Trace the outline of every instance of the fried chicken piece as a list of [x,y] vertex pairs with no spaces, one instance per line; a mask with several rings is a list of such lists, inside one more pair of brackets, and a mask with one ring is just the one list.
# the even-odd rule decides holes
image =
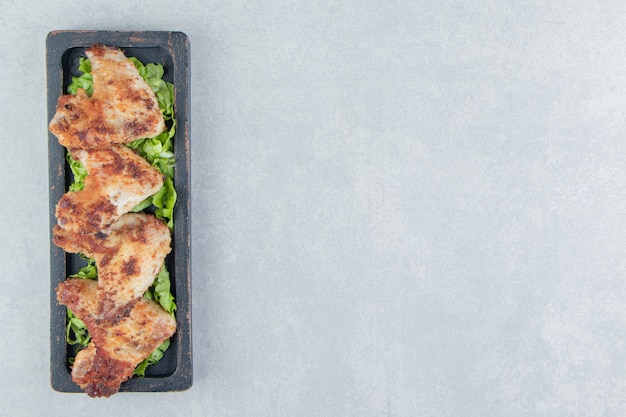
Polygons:
[[[98,273],[98,304],[94,309],[99,321],[107,322],[116,322],[125,316],[132,307],[133,303],[140,299],[153,282],[161,268],[166,257],[171,251],[171,231],[163,221],[150,214],[142,213],[126,213],[107,229],[97,233],[81,235],[79,240],[71,240],[69,244],[63,240],[65,250],[79,248],[83,254],[94,259]],[[54,236],[59,240],[63,235]]]
[[109,322],[116,322],[126,315],[133,303],[140,299],[154,281],[155,277],[163,266],[164,259],[171,250],[171,232],[165,223],[152,215],[141,213],[128,213],[120,218],[109,230],[103,244],[93,252],[98,272],[98,301],[97,312],[98,320]]
[[92,64],[93,94],[89,98],[84,90],[79,89],[76,95],[62,95],[57,102],[56,113],[49,125],[49,129],[58,139],[60,144],[68,148],[81,148],[85,149],[106,147],[113,143],[127,143],[137,139],[155,137],[165,129],[164,118],[159,108],[157,98],[150,87],[139,74],[135,66],[119,49],[97,44],[86,50],[86,54]]
[[94,308],[97,303],[97,283],[91,280],[81,279],[68,279],[57,286],[57,298],[60,304],[67,306],[75,315],[85,323],[92,337],[89,347],[78,354],[72,370],[72,379],[78,384],[92,397],[107,397],[117,392],[123,382],[132,376],[135,367],[167,339],[173,335],[176,329],[176,323],[173,317],[160,307],[159,303],[141,298],[133,307],[127,316],[115,324],[98,324]]
[[107,227],[124,214],[148,197],[157,193],[163,185],[163,175],[133,150],[124,145],[113,145],[108,149],[90,150],[72,149],[71,156],[82,163],[88,173],[84,181],[84,188],[80,191],[70,191],[64,194],[57,204],[55,214],[58,224],[54,229],[54,243],[69,252],[88,252],[89,248],[80,247],[80,235],[99,232]]

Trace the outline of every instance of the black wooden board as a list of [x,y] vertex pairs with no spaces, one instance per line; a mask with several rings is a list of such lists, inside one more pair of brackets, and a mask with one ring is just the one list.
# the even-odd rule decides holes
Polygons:
[[[172,289],[177,306],[177,330],[163,358],[158,364],[148,367],[145,378],[133,377],[121,385],[120,392],[150,392],[181,391],[192,386],[191,307],[191,267],[190,176],[189,93],[189,40],[183,32],[153,31],[66,31],[49,32],[46,41],[48,122],[53,118],[58,98],[65,93],[72,76],[81,75],[78,71],[78,61],[88,47],[97,43],[120,48],[128,57],[134,56],[144,63],[161,63],[164,67],[163,79],[175,85],[175,116],[177,120],[177,127],[174,139],[174,149],[176,161],[174,183],[177,194],[174,216],[173,248],[166,260],[172,283]],[[66,190],[71,180],[71,173],[65,159],[65,150],[54,135],[48,133],[49,177],[51,290],[51,387],[58,392],[81,392],[80,388],[71,380],[68,358],[74,354],[73,348],[66,343],[65,335],[66,321],[66,309],[56,301],[55,287],[85,263],[78,255],[66,253],[52,243],[52,228],[56,221],[54,214],[56,204]]]

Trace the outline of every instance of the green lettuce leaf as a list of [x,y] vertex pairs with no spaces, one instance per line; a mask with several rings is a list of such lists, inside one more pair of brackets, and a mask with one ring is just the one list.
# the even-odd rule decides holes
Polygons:
[[80,255],[81,258],[85,260],[87,264],[79,269],[75,274],[70,275],[69,279],[70,278],[95,279],[97,279],[97,268],[95,263],[95,259],[86,257],[84,255]]
[[84,182],[85,178],[88,174],[87,170],[86,170],[81,162],[73,159],[68,150],[66,153],[66,159],[70,167],[71,171],[73,175],[73,182],[70,184],[69,189],[71,191],[81,191],[84,187]]
[[[86,347],[91,339],[86,326],[83,321],[77,318],[72,311],[68,307],[67,312],[66,341],[71,345],[79,345],[80,349]],[[82,258],[87,261],[87,264],[81,268],[74,274],[69,276],[70,278],[91,279],[97,279],[97,270],[94,259],[85,257],[81,255]]]
[[163,308],[166,311],[175,317],[176,305],[174,301],[174,298],[171,292],[171,282],[168,270],[165,264],[164,264],[152,285],[144,295],[144,298],[158,302]]
[[147,367],[154,364],[158,363],[162,358],[165,352],[170,346],[170,339],[167,339],[145,359],[137,365],[133,374],[141,378],[145,377],[145,372]]
[[79,77],[73,76],[72,79],[72,83],[68,87],[68,93],[75,95],[79,89],[84,89],[89,97],[93,94],[93,82],[91,74],[91,65],[89,60],[85,58],[81,57],[79,60],[79,69],[82,73]]
[[79,345],[83,348],[86,347],[91,339],[86,326],[83,321],[79,319],[67,308],[67,317],[66,337],[67,343],[71,345]]

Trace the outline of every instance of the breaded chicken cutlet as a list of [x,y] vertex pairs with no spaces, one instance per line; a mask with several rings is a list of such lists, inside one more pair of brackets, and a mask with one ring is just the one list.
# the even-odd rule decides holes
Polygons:
[[126,317],[114,324],[107,323],[101,324],[97,322],[96,308],[98,301],[97,283],[91,280],[81,279],[68,279],[57,286],[57,298],[59,303],[71,309],[77,317],[85,323],[92,337],[89,347],[78,353],[72,371],[72,379],[92,397],[107,397],[117,392],[121,383],[131,377],[136,366],[166,340],[172,336],[176,329],[176,323],[173,317],[163,310],[158,303],[144,299],[139,300]]
[[133,63],[118,49],[97,44],[86,50],[86,54],[92,65],[93,93],[90,98],[83,89],[79,89],[76,95],[63,95],[58,100],[55,114],[49,125],[49,129],[58,139],[60,144],[68,148],[79,148],[86,149],[107,147],[114,143],[127,143],[137,139],[155,137],[165,129],[165,122],[154,93],[141,76]]
[[[74,159],[80,161],[88,173],[84,181],[84,188],[80,191],[70,191],[64,194],[57,204],[55,213],[58,223],[54,230],[56,244],[69,252],[79,252],[83,249],[88,252],[89,248],[76,248],[79,241],[79,235],[92,234],[103,230],[142,201],[160,190],[164,182],[162,174],[134,151],[125,145],[112,145],[108,148],[93,150],[71,149],[70,153]],[[64,236],[64,241],[60,241],[59,235]]]

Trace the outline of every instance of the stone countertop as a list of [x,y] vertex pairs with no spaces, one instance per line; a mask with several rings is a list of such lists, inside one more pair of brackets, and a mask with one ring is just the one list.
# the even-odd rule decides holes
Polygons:
[[[227,1],[95,1],[85,5],[25,0],[6,4],[0,16],[1,169],[3,174],[0,255],[3,288],[0,292],[1,403],[11,416],[123,415],[148,416],[622,416],[626,407],[626,164],[626,53],[626,6],[621,2],[455,2],[339,1],[267,2]],[[189,35],[191,54],[192,292],[194,386],[181,393],[119,394],[107,400],[94,400],[80,394],[60,394],[50,389],[50,300],[45,39],[48,32],[61,29],[178,30]]]

